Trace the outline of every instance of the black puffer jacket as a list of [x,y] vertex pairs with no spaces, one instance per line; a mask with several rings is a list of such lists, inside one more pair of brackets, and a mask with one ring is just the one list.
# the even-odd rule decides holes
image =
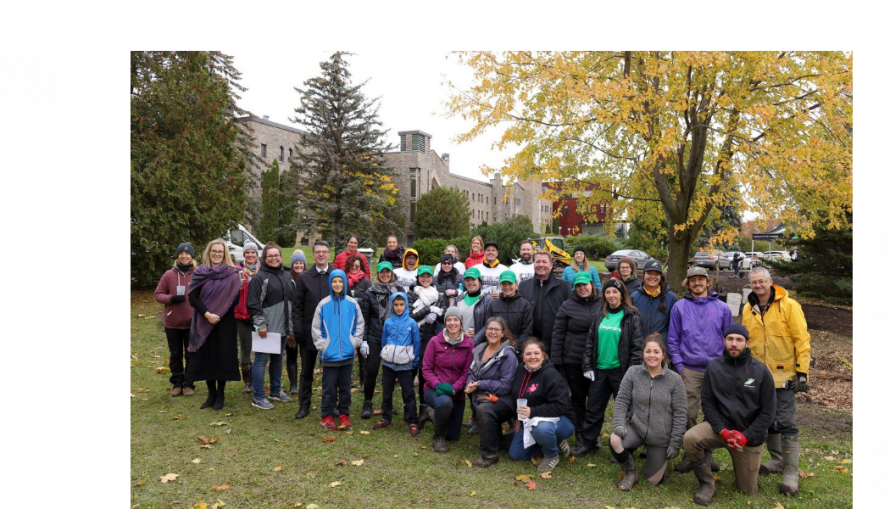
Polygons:
[[[382,332],[384,323],[391,313],[391,295],[398,292],[407,293],[403,287],[395,283],[386,284],[378,282],[373,283],[364,293],[366,298],[359,302],[365,321],[365,338],[369,343],[373,342],[378,344],[382,343]],[[406,304],[406,309],[411,309],[412,300],[412,295],[408,295],[408,301]]]
[[574,292],[572,298],[564,302],[556,316],[552,334],[551,361],[556,365],[582,366],[584,352],[589,331],[594,320],[602,315],[602,299],[593,295],[583,299]]
[[[638,345],[642,344],[641,336],[640,317],[636,310],[625,308],[624,315],[621,321],[621,333],[618,345],[618,357],[623,376],[631,365],[641,364],[641,352]],[[600,314],[593,322],[588,334],[582,364],[582,368],[584,372],[596,370],[596,362],[598,355],[598,330],[604,316]]]
[[[522,345],[526,339],[532,332],[532,315],[533,311],[529,302],[517,293],[512,297],[505,297],[502,293],[498,299],[492,299],[485,310],[484,320],[485,324],[492,316],[502,317],[506,322],[515,339],[516,350],[521,352]],[[483,329],[474,336],[474,343],[478,345],[486,341],[486,336]]]

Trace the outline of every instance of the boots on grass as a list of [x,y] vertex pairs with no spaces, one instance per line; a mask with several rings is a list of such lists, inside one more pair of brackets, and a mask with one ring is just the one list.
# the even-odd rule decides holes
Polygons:
[[297,368],[296,364],[292,364],[287,366],[287,373],[289,381],[289,393],[294,395],[299,393],[298,387]]
[[420,413],[418,425],[422,431],[427,421],[434,423],[434,412],[433,408],[427,405],[422,405]]
[[224,407],[225,401],[225,390],[226,380],[217,381],[217,388],[215,401],[212,408],[215,410],[220,410]]
[[363,404],[363,408],[360,416],[362,420],[363,419],[370,419],[372,415],[373,411],[373,405],[371,400],[366,400]]
[[208,389],[208,396],[206,400],[201,404],[200,409],[205,409],[210,407],[214,405],[216,400],[217,395],[216,380],[207,380],[206,382]]
[[694,496],[694,503],[701,505],[709,505],[713,498],[715,491],[715,479],[711,467],[711,453],[708,451],[703,459],[693,464],[693,470],[699,483],[699,488]]
[[767,449],[770,455],[770,460],[760,465],[759,472],[760,475],[778,474],[783,471],[782,436],[779,434],[768,434]]
[[445,429],[448,421],[439,422],[433,421],[434,425],[434,430],[433,441],[434,451],[438,453],[447,453],[448,451],[445,438]]
[[616,453],[614,449],[612,449],[612,454],[618,464],[620,464],[623,470],[624,475],[620,482],[616,485],[619,491],[629,491],[638,483],[638,478],[636,474],[634,458],[633,459],[632,451],[625,449],[620,453]]
[[242,379],[244,383],[244,387],[242,388],[241,393],[246,394],[252,394],[251,375],[251,364],[247,363],[240,364],[241,370]]
[[779,489],[780,493],[795,496],[799,493],[799,445],[797,436],[791,437],[781,436],[781,444],[783,456],[783,477]]

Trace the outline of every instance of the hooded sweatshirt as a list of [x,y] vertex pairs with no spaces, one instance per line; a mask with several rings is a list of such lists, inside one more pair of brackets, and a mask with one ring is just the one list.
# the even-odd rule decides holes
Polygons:
[[703,298],[694,298],[689,292],[672,307],[670,318],[667,346],[671,360],[678,372],[688,367],[696,371],[705,371],[709,363],[722,355],[724,348],[723,342],[724,332],[733,322],[730,308],[727,304],[719,300],[716,291]]
[[557,371],[549,360],[545,360],[540,368],[532,372],[528,371],[524,364],[519,364],[513,378],[511,390],[512,401],[522,398],[527,399],[527,405],[530,409],[529,418],[542,417],[565,417],[575,422],[576,417],[569,400],[569,389],[567,383]]
[[473,354],[473,343],[466,335],[462,336],[460,344],[454,345],[447,342],[445,338],[446,330],[444,329],[434,337],[430,341],[426,348],[423,359],[422,366],[425,381],[424,390],[435,389],[439,383],[449,383],[456,393],[451,398],[455,401],[464,401],[466,397],[464,390]]
[[[396,282],[404,288],[410,291],[412,287],[416,284],[416,273],[419,266],[419,255],[417,251],[411,248],[406,249],[401,262],[401,266],[393,270],[395,279],[396,277]],[[418,258],[414,268],[411,270],[407,270],[405,260],[408,254],[412,254]]]
[[392,309],[392,303],[398,296],[405,300],[406,306],[401,315],[397,315],[393,312],[383,325],[381,360],[384,366],[397,371],[414,369],[420,361],[421,338],[418,325],[410,316],[407,309],[408,301],[407,295],[403,292],[397,292],[390,296],[390,309]]
[[319,358],[324,366],[342,366],[350,364],[353,360],[355,353],[355,349],[361,345],[364,329],[364,320],[358,304],[352,297],[348,296],[349,291],[347,278],[342,270],[336,269],[331,272],[328,281],[329,288],[334,277],[342,278],[344,285],[343,295],[335,296],[332,287],[330,291],[330,295],[321,300],[315,312],[311,327],[314,346],[319,352]]
[[154,293],[155,301],[164,304],[164,327],[174,329],[186,329],[190,328],[194,310],[187,298],[182,302],[176,304],[172,304],[172,298],[177,295],[177,286],[184,286],[184,295],[187,297],[189,284],[195,269],[194,263],[188,271],[182,271],[175,265],[164,273]]

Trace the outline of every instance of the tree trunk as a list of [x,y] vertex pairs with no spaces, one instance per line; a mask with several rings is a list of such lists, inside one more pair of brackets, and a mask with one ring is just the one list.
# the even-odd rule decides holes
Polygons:
[[[689,256],[697,235],[690,235],[690,232],[682,231],[675,234],[668,234],[667,281],[671,288],[678,296],[682,296],[686,291],[682,284],[687,272]],[[669,225],[669,231],[673,229]]]

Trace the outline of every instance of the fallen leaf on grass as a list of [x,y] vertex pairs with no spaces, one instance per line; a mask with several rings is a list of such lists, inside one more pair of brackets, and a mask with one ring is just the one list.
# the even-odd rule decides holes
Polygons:
[[143,314],[139,314],[138,313],[137,318],[143,318],[146,316]]
[[306,506],[306,509],[318,509],[319,506],[316,504],[310,504]]
[[164,362],[164,364],[169,364],[169,359],[165,359]]
[[552,473],[549,471],[541,474],[540,477],[543,479],[552,479]]
[[217,498],[217,502],[211,505],[209,509],[220,509],[225,506],[225,503],[222,501],[218,499]]
[[333,437],[328,437],[326,436],[322,438],[324,439],[324,440],[329,442],[333,442],[337,439]]
[[278,466],[274,468],[273,467],[273,471],[278,472],[282,470],[282,466]]
[[364,460],[356,460],[349,463],[354,466],[361,466],[364,464]]
[[160,374],[164,374],[168,372],[168,368],[164,367],[160,367],[156,368],[156,373]]
[[785,509],[784,507],[781,503],[777,502],[773,509]]
[[354,393],[353,394],[357,392],[357,389],[356,388],[352,388],[350,391],[350,393]]
[[715,482],[721,481],[721,478],[719,476],[715,475],[714,474],[714,478]]
[[181,414],[177,415],[175,415],[171,417],[171,420],[180,420],[185,416]]
[[839,451],[835,450],[832,450],[831,453],[835,455],[839,454]]
[[207,438],[206,436],[202,435],[201,435],[197,437],[200,442],[201,440],[201,443],[206,445],[215,443],[218,439],[219,437],[214,436],[214,437]]
[[378,410],[374,410],[373,415],[382,415],[383,412],[382,409],[376,409]]
[[345,458],[343,459],[341,459],[335,463],[335,466],[339,466],[340,467],[345,466],[349,463],[348,462]]
[[363,430],[359,432],[361,433],[359,434],[365,435],[369,435],[372,433],[369,431]]
[[843,473],[845,474],[849,472],[847,468],[842,467],[838,466],[833,467],[838,470],[836,471],[839,473]]
[[472,491],[469,496],[472,497],[476,496],[477,492],[476,491]]
[[351,435],[350,436],[354,434],[354,430],[350,430],[344,433],[347,435]]
[[229,413],[225,414],[226,417],[230,417],[234,415],[233,413]]
[[131,505],[131,509],[137,509],[140,505],[140,503],[138,503],[132,506]]
[[464,460],[468,468],[472,468],[472,463],[468,460],[466,459]]
[[851,460],[849,459],[844,459],[839,463],[846,464],[850,464],[851,462]]
[[131,398],[135,398],[136,397],[135,395],[131,393],[131,395],[130,393]]
[[218,421],[216,422],[212,422],[208,425],[213,426],[223,426],[227,424],[226,422],[222,421]]
[[204,444],[199,447],[201,449],[208,449],[212,448],[212,445],[208,444]]
[[835,458],[832,456],[826,456],[823,458],[827,461],[835,461]]
[[587,466],[589,468],[596,468],[596,465],[592,463],[588,463]]
[[199,458],[195,458],[197,459],[192,460],[192,463],[196,464],[200,464],[201,463],[201,459]]
[[226,432],[227,435],[231,434],[232,429],[231,431],[231,429],[227,429]]
[[147,481],[143,480],[139,480],[136,482],[136,486],[138,486],[142,485]]
[[336,487],[341,485],[342,483],[338,481],[337,481],[330,483],[329,487]]
[[313,477],[314,475],[314,473],[310,471],[307,471],[305,475],[308,477]]
[[570,456],[569,461],[570,464],[574,464],[575,462],[575,458],[574,456]]
[[522,474],[524,475],[520,475],[515,478],[517,481],[526,482],[535,477],[535,475],[529,474]]
[[526,487],[529,489],[527,490],[536,490],[536,485],[535,481],[531,480],[530,480],[526,483]]
[[230,486],[226,484],[222,484],[224,485],[216,486],[212,486],[212,490],[213,489],[217,491],[222,491],[226,490],[230,488]]
[[816,475],[813,473],[809,473],[805,472],[801,469],[800,471],[799,469],[799,476],[802,478],[806,478],[813,477]]
[[145,393],[150,392],[150,389],[137,389],[137,393]]
[[160,481],[163,483],[166,483],[170,481],[175,481],[179,476],[179,474],[171,473],[169,473],[164,476],[160,477]]

